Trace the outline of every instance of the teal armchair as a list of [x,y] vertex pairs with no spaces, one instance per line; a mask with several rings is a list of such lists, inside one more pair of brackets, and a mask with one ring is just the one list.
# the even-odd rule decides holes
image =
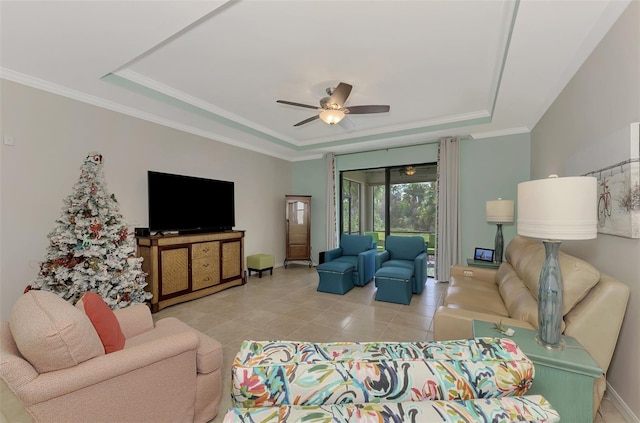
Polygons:
[[352,264],[354,268],[352,276],[354,285],[359,286],[363,286],[373,279],[375,271],[375,260],[376,250],[374,245],[372,236],[368,235],[342,234],[339,247],[325,252],[325,262],[329,262],[334,261]]
[[418,294],[423,292],[427,276],[427,245],[423,237],[417,236],[410,236],[408,237],[391,235],[386,237],[385,244],[385,250],[377,254],[375,258],[375,267],[376,271],[385,267],[402,267],[413,271],[411,283],[413,293]]

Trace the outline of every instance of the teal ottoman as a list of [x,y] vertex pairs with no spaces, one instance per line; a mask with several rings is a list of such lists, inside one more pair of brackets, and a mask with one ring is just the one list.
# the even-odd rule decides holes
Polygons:
[[319,283],[317,291],[344,295],[354,287],[352,276],[354,266],[350,263],[335,261],[328,261],[317,266],[317,270],[319,277]]
[[375,300],[378,301],[390,302],[408,305],[411,301],[412,295],[411,278],[413,274],[412,270],[400,267],[389,267],[380,268],[375,275],[375,282],[377,289]]
[[253,271],[258,273],[260,279],[262,276],[262,272],[268,270],[270,271],[270,275],[273,275],[274,256],[267,254],[254,254],[256,255],[247,256],[247,265],[248,275],[251,276],[251,272]]

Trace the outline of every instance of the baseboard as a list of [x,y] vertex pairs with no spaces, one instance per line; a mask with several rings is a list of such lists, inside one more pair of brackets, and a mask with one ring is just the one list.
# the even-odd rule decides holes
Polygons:
[[607,387],[605,395],[608,397],[617,409],[620,412],[627,423],[640,423],[640,420],[627,405],[611,385],[607,381]]

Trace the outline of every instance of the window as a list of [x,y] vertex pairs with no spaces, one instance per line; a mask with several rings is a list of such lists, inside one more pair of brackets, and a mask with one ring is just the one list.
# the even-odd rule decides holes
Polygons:
[[360,233],[360,211],[361,203],[360,199],[361,187],[361,183],[351,180],[343,179],[342,184],[342,211],[343,233],[354,234]]
[[372,187],[372,197],[373,201],[372,214],[373,212],[372,219],[373,223],[372,227],[374,232],[385,232],[385,217],[386,215],[385,190],[386,192],[385,185],[376,185]]

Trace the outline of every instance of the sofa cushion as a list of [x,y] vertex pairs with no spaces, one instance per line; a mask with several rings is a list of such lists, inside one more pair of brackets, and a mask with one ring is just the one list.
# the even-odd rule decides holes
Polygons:
[[356,256],[351,255],[347,256],[342,256],[335,259],[328,263],[335,262],[339,262],[348,264],[352,266],[355,272],[359,271],[358,270],[358,257]]
[[345,404],[333,404],[309,406],[289,405],[244,408],[236,407],[229,408],[223,419],[224,423],[241,422],[279,423],[308,422],[358,423],[375,422],[436,422],[447,423],[467,421],[506,422],[524,422],[553,423],[561,421],[559,414],[545,398],[539,395],[524,395],[526,396],[467,400],[439,400]]
[[395,260],[391,259],[393,260],[388,260],[382,263],[381,267],[383,268],[390,267],[397,267],[406,269],[411,270],[412,274],[414,269],[415,265],[413,260],[409,261],[410,260]]
[[[600,278],[599,271],[584,261],[560,251],[559,259],[563,282],[563,315],[567,314],[597,284]],[[544,247],[542,242],[532,240],[522,237],[517,237],[509,243],[507,250],[507,259],[537,302],[538,296],[540,274],[545,257]]]
[[99,337],[88,317],[80,310],[73,306],[53,292],[41,290],[30,290],[19,298],[13,307],[10,319],[10,329],[19,351],[33,366],[40,373],[58,370],[71,367],[90,359],[104,354],[104,349]]
[[76,303],[76,307],[83,311],[89,318],[99,336],[102,343],[106,354],[123,349],[125,344],[125,338],[117,318],[114,313],[105,302],[101,296],[93,292],[88,292]]
[[477,289],[471,286],[463,287],[459,285],[453,285],[448,287],[445,297],[443,301],[443,305],[452,308],[457,308],[504,317],[509,317],[509,313],[504,304],[499,292],[492,292],[481,287]]
[[429,399],[458,400],[523,395],[532,384],[534,372],[533,364],[510,338],[477,338],[437,342],[351,342],[313,343],[290,341],[244,341],[232,364],[232,406],[251,407],[280,404],[315,405],[374,402],[423,401]]
[[509,317],[530,323],[534,328],[538,328],[538,318],[537,301],[509,263],[505,263],[498,271],[499,291],[503,301],[507,309]]

